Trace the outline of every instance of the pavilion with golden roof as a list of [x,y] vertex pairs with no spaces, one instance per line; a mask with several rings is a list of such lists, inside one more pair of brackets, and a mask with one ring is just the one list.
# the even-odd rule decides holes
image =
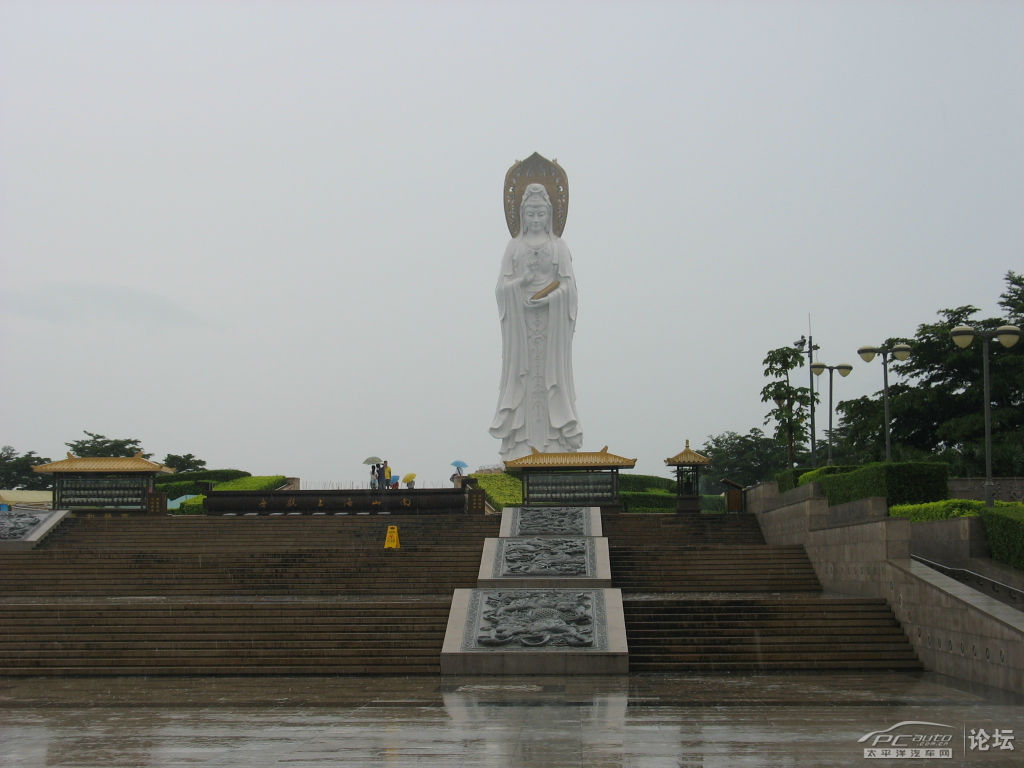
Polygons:
[[147,509],[147,505],[154,488],[154,480],[157,475],[173,473],[173,469],[147,459],[140,452],[131,457],[78,457],[68,452],[66,459],[32,467],[34,472],[45,474],[52,474],[54,479],[53,508],[58,509],[109,509],[142,511]]
[[701,501],[699,477],[701,468],[710,465],[711,461],[708,457],[701,455],[690,448],[689,440],[686,441],[684,450],[672,457],[664,460],[666,465],[675,467],[677,479],[677,512],[699,512],[701,508]]
[[630,459],[610,453],[606,445],[601,451],[591,452],[541,453],[535,449],[529,455],[504,462],[506,470],[510,473],[520,475],[523,488],[523,505],[528,506],[556,505],[561,506],[599,506],[605,504],[616,504],[619,500],[618,474],[620,469],[632,469],[636,462],[635,458]]

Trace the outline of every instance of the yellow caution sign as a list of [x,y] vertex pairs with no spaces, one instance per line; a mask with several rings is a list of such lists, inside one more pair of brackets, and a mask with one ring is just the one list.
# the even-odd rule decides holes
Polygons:
[[389,525],[387,530],[384,548],[392,548],[396,549],[400,548],[398,526],[394,525]]

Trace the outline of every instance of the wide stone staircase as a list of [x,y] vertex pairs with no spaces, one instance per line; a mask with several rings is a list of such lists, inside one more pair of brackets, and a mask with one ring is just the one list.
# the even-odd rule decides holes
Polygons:
[[622,589],[631,672],[812,670],[817,669],[915,669],[921,666],[907,638],[884,600],[824,595],[803,547],[767,546],[753,515],[715,515],[697,514],[635,515],[607,512],[602,515],[603,531],[608,538],[613,585]]
[[[32,552],[0,555],[0,675],[231,674],[437,674],[453,588],[475,585],[484,538],[497,535],[499,519],[459,514],[396,516],[252,516],[222,517],[97,515],[71,517]],[[398,525],[401,549],[383,549],[388,525]]]

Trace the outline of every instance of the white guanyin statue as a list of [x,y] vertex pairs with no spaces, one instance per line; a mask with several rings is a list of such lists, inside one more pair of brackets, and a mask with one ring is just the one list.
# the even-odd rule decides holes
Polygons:
[[502,368],[498,404],[489,432],[501,441],[500,455],[506,461],[529,455],[532,448],[543,453],[576,451],[582,446],[582,435],[576,410],[572,362],[572,343],[577,313],[578,299],[570,252],[553,227],[552,201],[544,184],[531,182],[525,188],[518,211],[519,230],[507,246],[502,261],[496,292],[502,336]]

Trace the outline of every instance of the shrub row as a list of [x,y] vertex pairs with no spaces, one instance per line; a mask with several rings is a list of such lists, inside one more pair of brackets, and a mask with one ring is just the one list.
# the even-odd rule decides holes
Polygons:
[[993,509],[986,508],[985,503],[979,500],[948,499],[943,501],[920,504],[892,505],[889,509],[890,516],[904,518],[914,522],[922,522],[952,518],[980,516],[993,560],[1024,571],[1024,503],[995,501]]
[[[233,479],[222,482],[214,486],[213,490],[218,491],[242,490],[261,491],[269,491],[277,489],[284,484],[286,477],[281,475],[275,476],[251,476],[246,472],[241,476],[237,476]],[[203,514],[205,510],[205,495],[197,495],[181,503],[179,510],[179,514]]]
[[216,484],[213,489],[216,491],[268,491],[277,489],[285,483],[287,477],[280,475],[275,476],[250,476],[240,477]]
[[983,510],[981,514],[982,522],[993,560],[1024,571],[1024,504],[1002,504],[996,501],[996,506],[990,510]]
[[620,498],[624,511],[635,512],[641,509],[654,512],[675,512],[677,500],[675,495],[663,492],[653,493],[625,491],[620,491]]
[[670,478],[666,478],[655,476],[635,474],[619,474],[619,486],[620,492],[643,492],[653,490],[661,490],[674,493],[676,488],[676,480]]
[[953,499],[948,499],[940,501],[918,504],[911,504],[893,505],[889,507],[889,515],[910,520],[912,522],[922,522],[946,519],[958,517],[968,517],[979,516],[984,509],[985,505],[983,501],[977,500]]
[[491,473],[489,474],[475,474],[469,475],[476,480],[479,488],[484,491],[490,506],[499,511],[508,506],[520,506],[522,502],[522,488],[520,480],[506,473]]
[[818,477],[817,481],[830,504],[834,505],[874,496],[884,497],[889,505],[914,504],[942,500],[948,496],[948,479],[949,465],[944,463],[919,462],[889,463],[882,462],[865,465],[844,473],[823,475]]
[[775,479],[778,485],[778,491],[781,493],[791,490],[797,486],[800,477],[810,469],[806,468],[794,468],[780,472],[775,475]]
[[806,472],[798,476],[797,483],[798,487],[813,482],[817,482],[824,476],[835,474],[841,474],[853,471],[860,467],[856,465],[843,466],[839,465],[823,466]]
[[158,476],[155,480],[156,486],[178,482],[210,482],[219,483],[250,476],[250,473],[241,470],[231,469],[221,469],[217,470],[207,470],[187,472],[181,472]]

